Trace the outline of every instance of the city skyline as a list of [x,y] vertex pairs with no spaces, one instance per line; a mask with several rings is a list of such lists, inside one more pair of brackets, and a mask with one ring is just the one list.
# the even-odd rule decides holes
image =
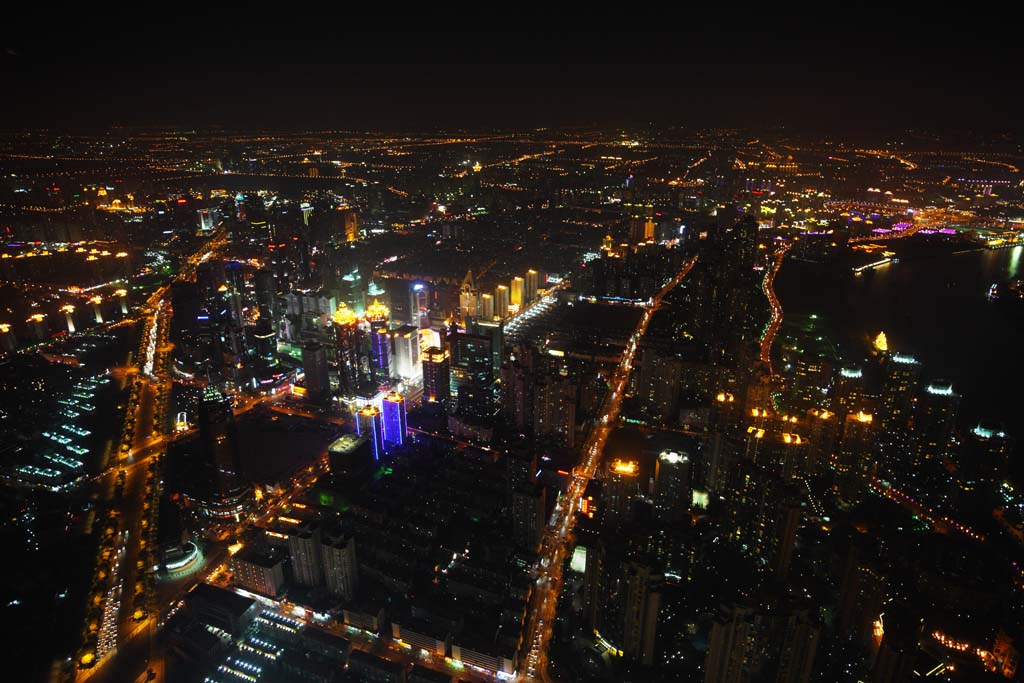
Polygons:
[[1024,141],[1020,136],[1019,42],[945,18],[857,8],[836,24],[792,12],[693,14],[686,33],[313,33],[327,18],[302,13],[298,30],[254,11],[160,16],[21,8],[13,24],[27,31],[4,42],[2,86],[13,104],[0,112],[0,536],[9,554],[0,577],[0,634],[20,656],[10,674],[24,682],[319,683],[678,683],[868,683],[1018,681],[1024,674],[1024,362]]

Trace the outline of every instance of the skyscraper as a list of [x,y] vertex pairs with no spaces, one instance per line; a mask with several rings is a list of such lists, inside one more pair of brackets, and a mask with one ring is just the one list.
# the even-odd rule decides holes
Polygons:
[[383,441],[386,449],[390,450],[397,447],[401,447],[406,441],[407,431],[406,401],[404,396],[396,392],[390,392],[384,398],[382,405],[382,417]]
[[522,307],[525,301],[525,282],[523,278],[519,276],[515,276],[511,279],[510,288],[510,304],[517,306]]
[[512,487],[512,498],[513,539],[520,547],[533,551],[538,548],[542,539],[545,526],[545,488],[524,482]]
[[688,454],[670,450],[665,450],[659,453],[655,466],[654,499],[654,507],[656,515],[666,521],[679,521],[689,514],[691,498],[691,462]]
[[532,386],[534,398],[532,416],[533,420],[532,429],[534,436],[539,439],[546,438],[560,445],[571,448],[575,445],[576,413],[576,401],[577,387],[572,379],[553,372],[548,372],[535,377]]
[[380,409],[373,405],[366,405],[356,413],[357,434],[366,437],[371,444],[374,463],[378,462],[385,456],[385,447],[383,439],[383,429],[381,413]]
[[334,329],[336,350],[336,362],[338,373],[340,394],[344,397],[354,397],[358,390],[368,379],[368,357],[366,335],[354,310],[342,303],[332,315],[332,324]]
[[960,398],[955,392],[951,383],[943,380],[936,380],[927,384],[918,399],[913,418],[913,444],[914,462],[917,466],[925,460],[940,459],[949,456]]
[[244,481],[242,474],[242,465],[234,416],[230,400],[215,388],[208,387],[204,392],[199,408],[199,439],[208,473],[205,493],[200,496],[201,507],[208,516],[219,519],[240,519],[247,505],[251,491]]
[[602,504],[604,525],[611,530],[618,528],[626,519],[629,513],[633,499],[640,494],[639,479],[639,462],[632,460],[614,459],[608,463],[605,473],[605,479],[602,487],[603,499]]
[[302,345],[302,359],[305,383],[309,398],[314,401],[324,401],[330,397],[330,391],[329,372],[325,347],[318,342],[308,342]]
[[508,315],[508,310],[510,303],[510,297],[509,288],[504,285],[497,285],[494,297],[495,315],[501,319],[505,319]]
[[411,325],[404,325],[391,332],[393,355],[393,373],[398,379],[411,380],[421,376],[422,368],[420,361],[420,346],[418,329]]
[[379,386],[389,385],[391,380],[391,337],[386,326],[374,327],[371,333],[371,364],[374,383]]
[[301,585],[314,588],[322,583],[323,571],[321,532],[319,522],[312,520],[308,520],[300,523],[289,532],[287,542],[291,560],[292,573],[295,581]]
[[480,302],[480,314],[482,318],[489,320],[493,319],[495,317],[494,308],[494,298],[491,294],[485,293],[481,295]]
[[425,402],[446,405],[450,398],[450,359],[447,351],[433,346],[425,352],[423,359],[423,398]]
[[887,357],[884,366],[884,378],[881,398],[880,423],[882,430],[887,430],[891,427],[900,430],[905,429],[910,418],[910,410],[917,390],[922,367],[920,362],[911,356],[897,353]]
[[533,269],[529,269],[526,274],[524,296],[527,303],[534,301],[538,297],[539,277],[539,272]]
[[356,557],[356,542],[352,533],[336,528],[324,534],[322,542],[322,553],[324,581],[329,593],[347,600],[353,600],[358,586],[358,567]]

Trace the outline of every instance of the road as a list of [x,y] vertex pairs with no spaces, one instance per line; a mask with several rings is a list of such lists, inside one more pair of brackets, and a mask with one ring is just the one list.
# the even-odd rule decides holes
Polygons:
[[[152,581],[145,564],[147,546],[155,536],[155,515],[159,484],[156,468],[151,468],[152,459],[162,454],[167,443],[181,435],[166,436],[161,433],[167,406],[162,398],[169,381],[166,371],[172,346],[167,342],[171,310],[164,300],[170,288],[166,285],[157,289],[143,305],[144,322],[142,336],[129,379],[137,389],[130,394],[117,463],[94,480],[105,500],[109,500],[119,478],[123,476],[120,499],[115,503],[120,535],[116,562],[101,559],[97,571],[109,575],[103,581],[114,590],[107,595],[116,596],[117,603],[108,598],[103,603],[103,612],[116,614],[116,639],[107,657],[102,656],[106,648],[97,649],[93,658],[87,648],[78,659],[82,666],[75,672],[79,683],[89,678],[119,680],[124,674],[120,663],[106,661],[117,658],[118,650],[143,630],[151,636],[149,606],[152,590],[146,584]],[[223,230],[184,261],[177,280],[194,278],[196,266],[224,246],[226,240]]]
[[633,360],[640,340],[664,297],[684,279],[698,259],[694,256],[686,262],[681,270],[652,298],[628,343],[610,382],[610,392],[606,395],[600,412],[601,416],[582,447],[580,462],[573,471],[573,477],[565,494],[561,496],[552,515],[554,526],[549,525],[543,539],[539,556],[540,575],[531,595],[527,616],[524,643],[525,652],[519,666],[519,681],[548,681],[548,653],[556,609],[563,582],[562,569],[569,547],[575,515],[586,486],[598,469],[607,440],[616,422],[631,372]]
[[781,267],[785,255],[793,245],[789,242],[780,244],[776,250],[772,264],[766,272],[763,282],[763,290],[771,308],[771,318],[762,337],[760,352],[760,359],[768,368],[771,373],[771,350],[775,338],[783,320],[783,311],[780,303],[775,293],[773,285],[775,276]]

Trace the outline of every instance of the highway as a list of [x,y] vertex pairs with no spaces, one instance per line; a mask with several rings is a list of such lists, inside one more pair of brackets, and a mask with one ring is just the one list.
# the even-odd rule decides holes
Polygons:
[[606,395],[600,412],[601,416],[581,449],[581,460],[574,470],[572,480],[565,494],[561,496],[552,515],[554,526],[548,526],[539,551],[539,577],[531,594],[526,621],[523,658],[519,662],[518,681],[548,681],[548,654],[557,604],[563,582],[562,567],[570,546],[571,534],[575,520],[575,514],[587,484],[597,472],[607,440],[616,422],[631,372],[633,360],[640,340],[664,297],[684,279],[698,259],[694,256],[686,262],[681,270],[652,298],[628,343],[610,382],[610,392]]

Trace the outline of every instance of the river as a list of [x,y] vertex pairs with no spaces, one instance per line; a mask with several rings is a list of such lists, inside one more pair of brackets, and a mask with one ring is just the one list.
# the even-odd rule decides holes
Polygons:
[[960,412],[961,427],[983,419],[1003,422],[1019,443],[1024,437],[1020,416],[1024,413],[1024,316],[988,300],[986,294],[991,283],[1024,277],[1024,245],[1008,249],[918,255],[855,278],[845,266],[824,266],[787,260],[774,282],[784,313],[817,314],[825,318],[845,360],[865,356],[868,339],[884,329],[891,349],[916,355],[924,364],[924,379],[944,377],[953,381],[955,390],[963,397]]

